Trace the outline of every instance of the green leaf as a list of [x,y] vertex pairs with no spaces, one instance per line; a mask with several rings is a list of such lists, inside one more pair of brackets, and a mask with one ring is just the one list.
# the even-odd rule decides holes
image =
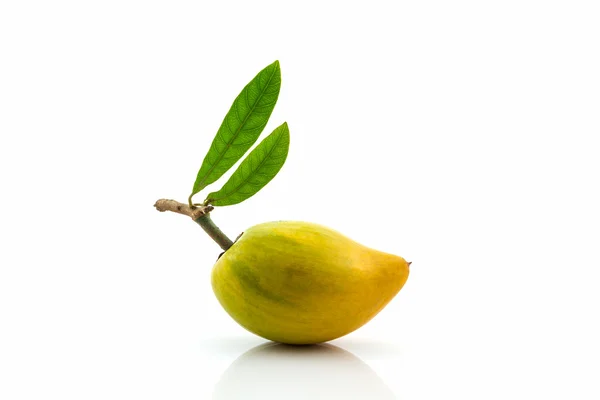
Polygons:
[[282,167],[287,157],[289,146],[290,137],[287,123],[284,123],[278,127],[257,146],[242,162],[238,168],[220,190],[209,194],[207,198],[206,202],[214,206],[225,206],[239,203],[251,197],[264,187],[268,182],[272,180]]
[[281,77],[279,61],[275,61],[257,74],[244,88],[236,98],[224,119],[199,170],[190,198],[208,185],[216,181],[240,159],[256,141],[265,127],[277,101],[281,84]]

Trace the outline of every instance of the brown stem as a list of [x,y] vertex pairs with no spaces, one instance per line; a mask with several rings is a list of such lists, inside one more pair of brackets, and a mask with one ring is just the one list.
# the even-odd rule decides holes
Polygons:
[[231,247],[233,243],[214,223],[210,217],[209,213],[215,208],[209,205],[196,207],[181,203],[174,200],[160,199],[154,205],[159,212],[170,211],[191,217],[195,222],[199,224],[208,235],[225,251]]
[[177,213],[188,216],[195,220],[207,214],[215,208],[209,205],[207,206],[191,207],[187,204],[181,203],[174,200],[166,199],[160,199],[153,205],[159,212],[169,211]]

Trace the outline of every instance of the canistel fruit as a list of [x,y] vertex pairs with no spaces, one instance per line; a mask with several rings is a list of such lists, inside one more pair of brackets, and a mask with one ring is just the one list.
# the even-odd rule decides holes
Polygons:
[[329,228],[310,222],[281,221],[259,224],[248,229],[233,242],[213,222],[210,214],[215,208],[238,204],[253,196],[277,175],[287,158],[290,140],[289,128],[286,122],[278,126],[250,152],[220,189],[209,193],[202,203],[193,203],[192,197],[221,178],[224,173],[234,166],[258,139],[267,123],[278,98],[281,82],[280,61],[275,61],[260,71],[239,93],[225,117],[201,165],[187,204],[165,199],[158,200],[154,206],[160,211],[170,211],[189,216],[224,250],[212,269],[211,280],[215,295],[227,313],[245,329],[269,340],[291,344],[314,344],[336,339],[357,329],[377,315],[403,287],[409,275],[409,263],[404,258],[366,247]]
[[255,226],[245,231],[232,247],[219,258],[212,271],[212,286],[218,300],[231,317],[247,330],[272,341],[293,344],[312,344],[332,340],[352,332],[373,318],[400,290],[408,278],[409,265],[403,258],[371,249],[353,241],[334,230],[312,223],[300,222],[271,222]]

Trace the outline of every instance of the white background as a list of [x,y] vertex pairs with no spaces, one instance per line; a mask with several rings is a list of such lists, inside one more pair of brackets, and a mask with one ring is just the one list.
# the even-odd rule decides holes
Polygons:
[[[0,398],[5,399],[330,399],[340,398],[467,399],[600,399],[599,257],[600,7],[597,1],[431,1],[314,2],[120,1],[3,1],[0,6]],[[287,164],[265,189],[244,204],[215,210],[212,218],[232,237],[256,223],[287,218],[323,223],[368,246],[400,255],[413,262],[411,276],[401,293],[370,324],[326,347],[298,350],[273,345],[251,350],[266,342],[237,326],[221,308],[210,289],[210,270],[220,250],[196,225],[182,216],[157,213],[151,205],[160,197],[186,199],[208,146],[236,94],[259,70],[276,59],[281,61],[283,89],[266,131],[287,120],[292,136]]]

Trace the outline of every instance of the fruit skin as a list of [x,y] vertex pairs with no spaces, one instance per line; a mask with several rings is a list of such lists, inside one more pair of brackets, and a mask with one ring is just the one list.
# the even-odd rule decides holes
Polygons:
[[247,330],[272,341],[291,344],[314,344],[336,339],[357,329],[373,318],[402,288],[409,275],[409,264],[401,257],[368,248],[326,227],[313,223],[289,221],[279,221],[260,224],[247,229],[235,243],[221,256],[213,267],[211,279],[214,292],[218,300],[231,317]]

